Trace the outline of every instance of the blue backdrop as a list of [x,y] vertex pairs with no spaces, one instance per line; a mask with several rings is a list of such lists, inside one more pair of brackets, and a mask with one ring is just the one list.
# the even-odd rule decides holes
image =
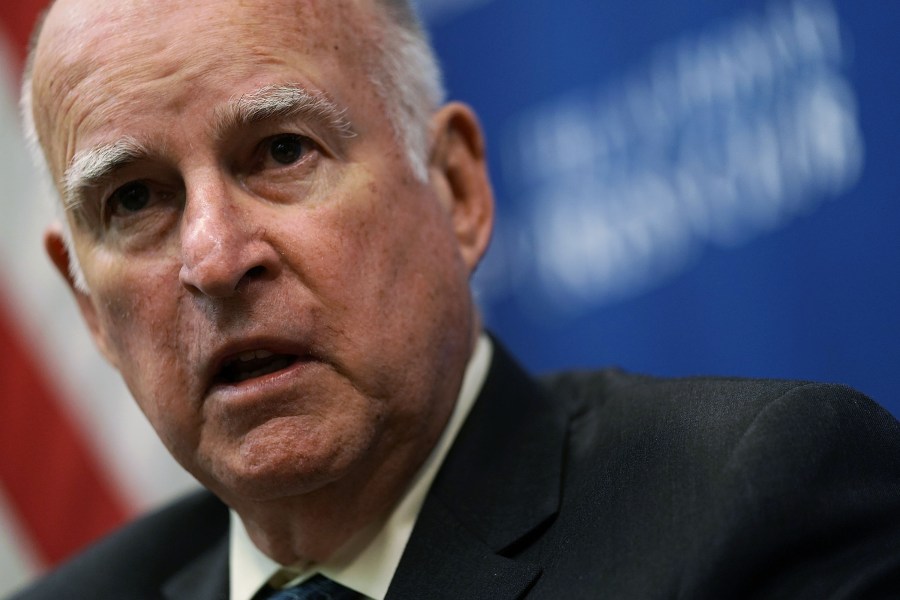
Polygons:
[[662,0],[420,0],[420,5],[444,65],[450,97],[471,103],[483,118],[498,204],[498,230],[476,282],[487,323],[529,367],[542,372],[566,366],[618,365],[627,369],[665,375],[714,374],[798,378],[842,382],[861,389],[899,415],[900,303],[900,142],[897,125],[900,112],[900,5],[888,2],[804,0],[756,1]]

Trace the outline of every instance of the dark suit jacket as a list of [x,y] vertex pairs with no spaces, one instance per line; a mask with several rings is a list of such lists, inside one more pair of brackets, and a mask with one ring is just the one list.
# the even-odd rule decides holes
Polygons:
[[[634,598],[789,598],[900,597],[900,429],[896,420],[871,401],[844,387],[792,382],[731,379],[659,379],[610,371],[559,375],[538,383],[527,377],[498,346],[485,386],[432,487],[388,593],[391,599]],[[206,492],[192,496],[128,527],[92,548],[17,598],[214,600],[227,598],[227,510]]]

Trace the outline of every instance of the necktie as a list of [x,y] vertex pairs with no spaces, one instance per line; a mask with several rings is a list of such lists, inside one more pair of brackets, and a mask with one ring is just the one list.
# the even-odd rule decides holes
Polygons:
[[339,584],[321,575],[318,574],[296,586],[280,590],[273,590],[267,586],[254,597],[258,600],[358,600],[364,596]]

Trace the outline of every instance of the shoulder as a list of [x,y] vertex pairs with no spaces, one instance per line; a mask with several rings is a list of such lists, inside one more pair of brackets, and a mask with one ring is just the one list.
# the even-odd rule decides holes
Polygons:
[[159,590],[163,583],[186,564],[208,551],[226,538],[228,525],[228,512],[226,507],[209,492],[201,491],[189,495],[127,525],[99,541],[16,596],[11,600],[36,600],[46,598],[90,598],[113,597],[144,598],[148,590]]
[[846,386],[802,381],[717,377],[662,378],[628,373],[618,369],[557,373],[540,379],[549,395],[578,421],[588,421],[604,427],[616,426],[625,430],[645,431],[662,428],[670,432],[689,431],[719,438],[742,438],[747,435],[784,430],[796,434],[799,430],[827,435],[853,432],[870,434],[881,432],[890,440],[900,433],[896,419],[879,405],[864,395]]
[[760,470],[757,476],[789,478],[820,460],[833,475],[840,465],[857,470],[863,467],[855,463],[879,463],[871,467],[900,478],[900,424],[889,412],[864,395],[846,386],[798,381],[700,377],[670,379],[630,374],[615,369],[592,372],[568,372],[542,379],[550,397],[570,415],[570,431],[574,457],[620,460],[620,464],[638,464],[645,460],[648,472],[657,471],[666,476],[700,475],[706,480],[739,471]]
[[543,376],[540,381],[553,396],[564,399],[569,404],[586,408],[590,405],[609,404],[609,408],[620,403],[629,403],[636,407],[663,409],[668,406],[676,406],[682,410],[718,404],[727,404],[757,408],[774,399],[793,393],[808,396],[824,392],[827,397],[865,398],[847,386],[792,380],[758,379],[735,377],[689,377],[669,378],[630,373],[616,367],[597,370],[566,371]]
[[[900,425],[890,413],[862,394],[844,386],[806,382],[725,378],[664,379],[611,371],[560,374],[542,380],[550,396],[570,413],[569,487],[584,491],[581,501],[573,503],[575,513],[596,515],[598,506],[610,516],[604,532],[625,530],[617,543],[645,556],[678,546],[678,564],[689,565],[679,576],[683,597],[828,597],[843,589],[853,597],[891,586],[900,562]],[[654,539],[665,543],[642,545],[642,539]],[[584,515],[578,522],[581,527],[592,521]],[[658,560],[673,560],[667,553]]]

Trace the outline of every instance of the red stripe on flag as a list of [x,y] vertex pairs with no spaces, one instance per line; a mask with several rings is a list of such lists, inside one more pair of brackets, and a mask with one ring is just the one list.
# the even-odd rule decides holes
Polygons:
[[19,62],[18,67],[24,62],[25,54],[32,28],[42,10],[49,4],[49,0],[6,0],[0,3],[0,24],[4,29]]
[[53,565],[124,521],[128,515],[127,504],[105,474],[81,434],[16,331],[4,306],[0,305],[0,437],[4,446],[0,456],[0,483],[5,489],[9,503],[46,564]]

